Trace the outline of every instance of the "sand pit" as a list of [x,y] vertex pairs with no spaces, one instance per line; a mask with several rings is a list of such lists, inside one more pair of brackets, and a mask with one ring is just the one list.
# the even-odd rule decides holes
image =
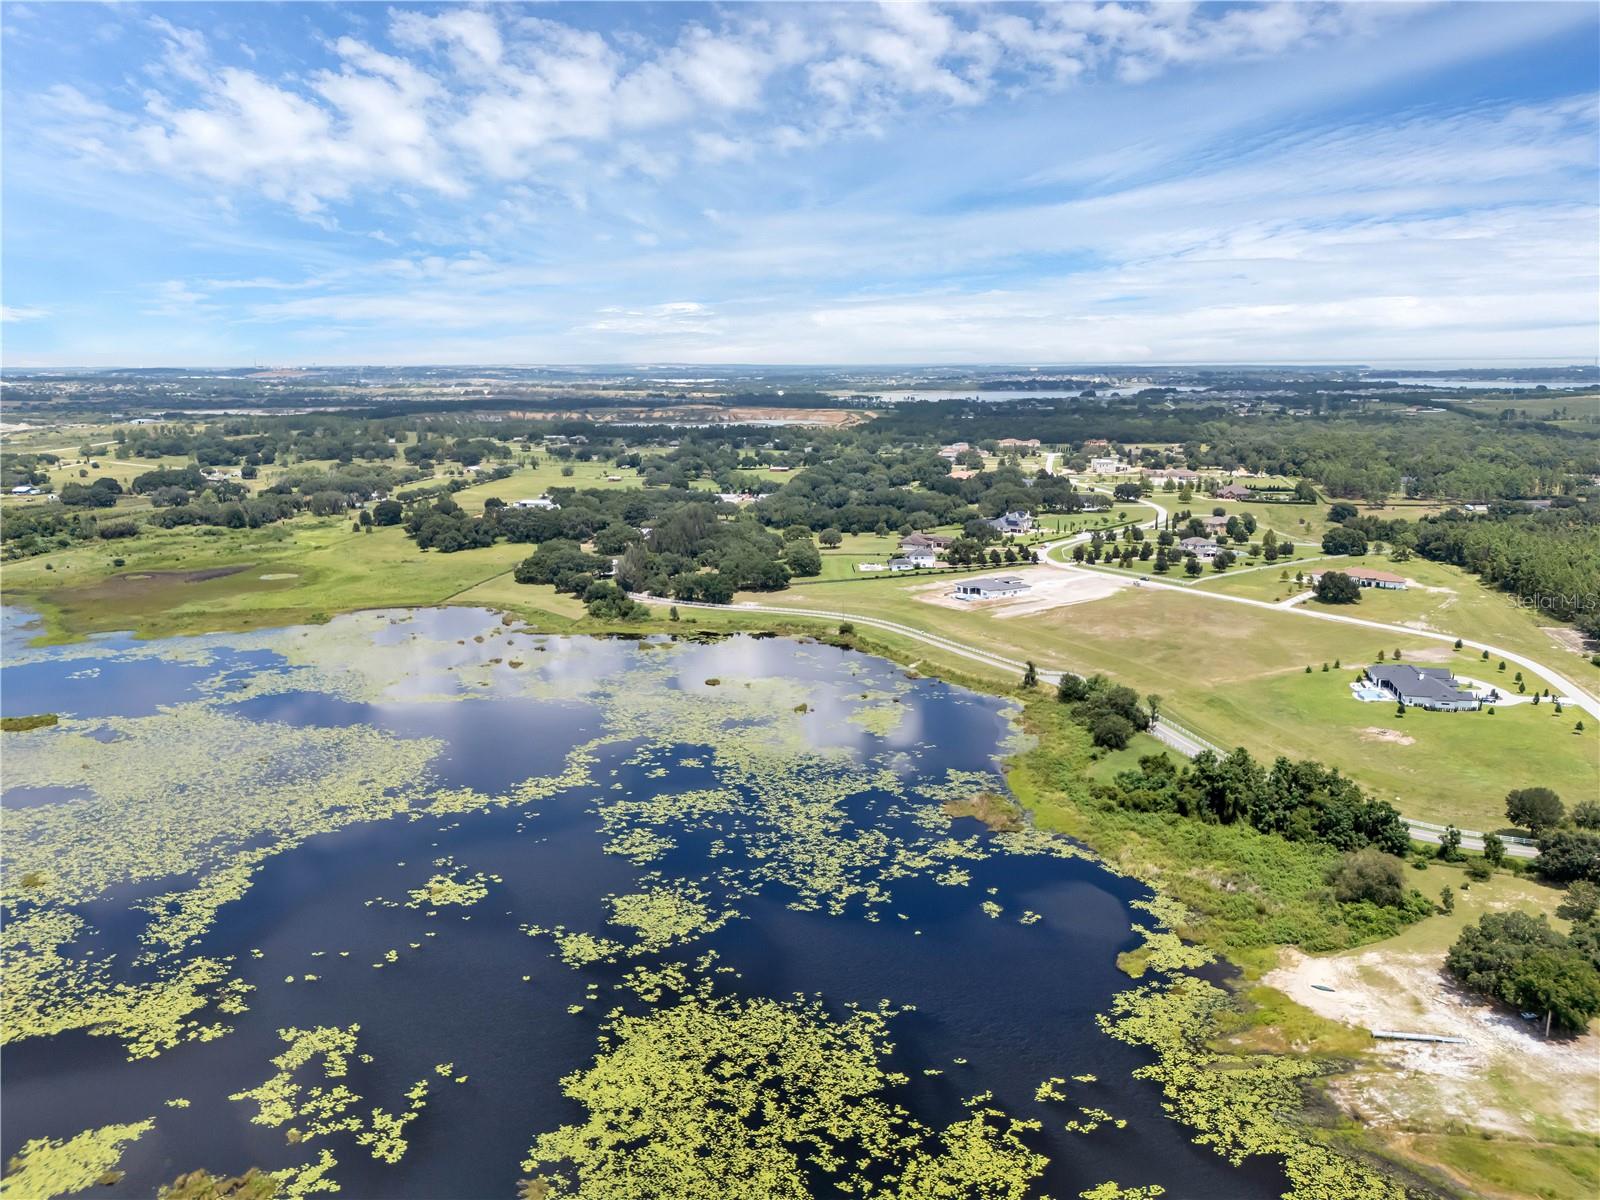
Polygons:
[[[982,611],[1000,619],[1029,615],[1064,606],[1101,599],[1131,585],[1133,581],[1090,572],[1070,572],[1043,566],[1013,567],[1002,566],[993,570],[992,575],[1015,575],[1029,585],[1028,590],[1014,596],[985,600],[962,600],[954,597],[955,580],[944,579],[911,589],[910,594],[919,601],[959,610]],[[963,580],[975,577],[962,575]]]

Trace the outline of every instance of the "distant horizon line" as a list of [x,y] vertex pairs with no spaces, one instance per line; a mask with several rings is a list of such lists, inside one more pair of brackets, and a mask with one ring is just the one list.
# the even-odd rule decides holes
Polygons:
[[706,371],[728,371],[740,369],[795,370],[952,370],[972,369],[1140,371],[1205,367],[1385,370],[1400,367],[1439,370],[1477,370],[1507,367],[1600,369],[1600,357],[1540,357],[1468,358],[1460,360],[1433,358],[1370,360],[1365,359],[1283,360],[1262,359],[1168,360],[1159,362],[979,360],[956,362],[917,361],[841,362],[700,362],[677,360],[625,360],[584,362],[520,361],[394,362],[373,361],[203,364],[183,363],[93,365],[62,363],[20,365],[0,364],[0,373],[15,371],[226,371],[353,370],[367,368],[573,370],[609,370],[690,369]]

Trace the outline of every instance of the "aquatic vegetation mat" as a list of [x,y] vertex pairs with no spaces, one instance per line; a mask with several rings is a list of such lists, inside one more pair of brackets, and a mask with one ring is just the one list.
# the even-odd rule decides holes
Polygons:
[[[3,1180],[6,1196],[63,1195],[131,1166],[128,1148],[150,1133],[179,1148],[178,1197],[237,1180],[259,1194],[623,1196],[1014,1198],[1040,1194],[1160,1196],[1149,1162],[1076,1169],[1075,1155],[1114,1165],[1134,1109],[1157,1118],[1143,1130],[1188,1153],[1187,1136],[1160,1117],[1155,1092],[1222,1157],[1281,1156],[1304,1197],[1322,1183],[1367,1179],[1279,1118],[1303,1071],[1206,1059],[1200,1035],[1226,997],[1187,974],[1210,958],[1178,937],[1184,914],[1021,818],[996,757],[1019,746],[1006,706],[829,646],[739,638],[700,643],[544,637],[481,609],[357,614],[320,627],[146,643],[108,641],[19,655],[58,721],[6,737],[5,791],[56,798],[8,806],[0,888],[0,1008],[10,1087],[60,1101],[47,1046],[91,1047],[93,1080],[111,1090],[163,1055],[188,1082],[180,1089],[133,1083],[123,1122],[71,1130],[60,1103],[24,1126]],[[1039,1014],[1077,982],[1056,963],[1091,954],[1109,1040],[1084,1020],[1056,1027]],[[996,985],[961,1002],[993,1008],[1013,1041],[973,1048],[974,1024],[948,1021],[951,989],[981,978],[992,962]],[[462,1157],[462,1129],[504,1108],[528,1113],[510,1147]],[[206,1158],[205,1125],[248,1125],[254,1161]],[[1073,1060],[1083,1037],[1129,1059],[1115,1082]],[[156,702],[107,704],[105,679],[150,679]],[[1115,953],[1149,980],[1113,999]],[[1105,933],[1070,943],[1086,896]],[[1127,1044],[1157,1055],[1136,1085]],[[816,944],[808,969],[829,984],[783,977]],[[429,1174],[442,1159],[470,1179]],[[174,1178],[139,1176],[151,1193]]]

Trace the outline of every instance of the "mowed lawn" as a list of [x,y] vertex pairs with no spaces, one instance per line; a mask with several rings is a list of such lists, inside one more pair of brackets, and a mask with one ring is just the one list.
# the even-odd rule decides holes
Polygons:
[[[1503,797],[1513,787],[1546,784],[1573,800],[1600,793],[1600,729],[1574,735],[1575,712],[1556,717],[1552,706],[1501,706],[1496,713],[1435,714],[1412,710],[1398,718],[1393,705],[1355,701],[1348,686],[1358,667],[1399,649],[1407,661],[1448,663],[1463,673],[1485,678],[1479,658],[1435,641],[1311,620],[1295,614],[1207,600],[1199,595],[1129,588],[1107,598],[1011,618],[998,618],[993,607],[953,610],[916,600],[907,589],[930,582],[924,579],[849,585],[821,585],[743,599],[875,616],[960,639],[1013,659],[1032,658],[1045,668],[1104,673],[1144,694],[1159,693],[1170,718],[1222,746],[1247,745],[1258,758],[1314,758],[1341,769],[1410,816],[1490,829],[1504,826]],[[1544,686],[1529,673],[1528,688]]]
[[1414,558],[1400,564],[1387,561],[1385,556],[1370,555],[1364,560],[1348,560],[1403,576],[1416,585],[1402,591],[1365,589],[1351,612],[1364,618],[1459,634],[1535,658],[1568,675],[1592,691],[1600,687],[1600,672],[1586,658],[1545,631],[1560,624],[1503,591],[1484,585],[1477,577],[1455,566]]
[[1203,578],[1205,590],[1266,600],[1285,599],[1310,587],[1293,585],[1293,573],[1358,568],[1381,570],[1406,578],[1412,585],[1404,590],[1363,589],[1356,605],[1322,606],[1313,600],[1305,602],[1308,608],[1471,638],[1540,660],[1592,690],[1600,686],[1600,670],[1568,643],[1549,634],[1559,624],[1458,567],[1417,558],[1395,563],[1388,555],[1371,554],[1357,557],[1319,555],[1288,567],[1289,581],[1280,580],[1282,568],[1244,573],[1235,568],[1219,576],[1209,572]]

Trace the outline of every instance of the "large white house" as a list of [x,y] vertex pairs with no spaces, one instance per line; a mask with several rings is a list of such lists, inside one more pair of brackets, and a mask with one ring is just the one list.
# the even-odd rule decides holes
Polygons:
[[980,600],[1014,596],[1028,590],[1029,586],[1021,577],[1012,575],[1003,575],[964,580],[956,584],[953,594],[957,599],[968,600]]
[[998,532],[1004,534],[1016,534],[1030,532],[1034,526],[1033,516],[1029,513],[1024,511],[1009,511],[987,523]]
[[1119,474],[1127,472],[1132,468],[1116,455],[1106,455],[1091,458],[1089,464],[1090,472],[1096,474]]

